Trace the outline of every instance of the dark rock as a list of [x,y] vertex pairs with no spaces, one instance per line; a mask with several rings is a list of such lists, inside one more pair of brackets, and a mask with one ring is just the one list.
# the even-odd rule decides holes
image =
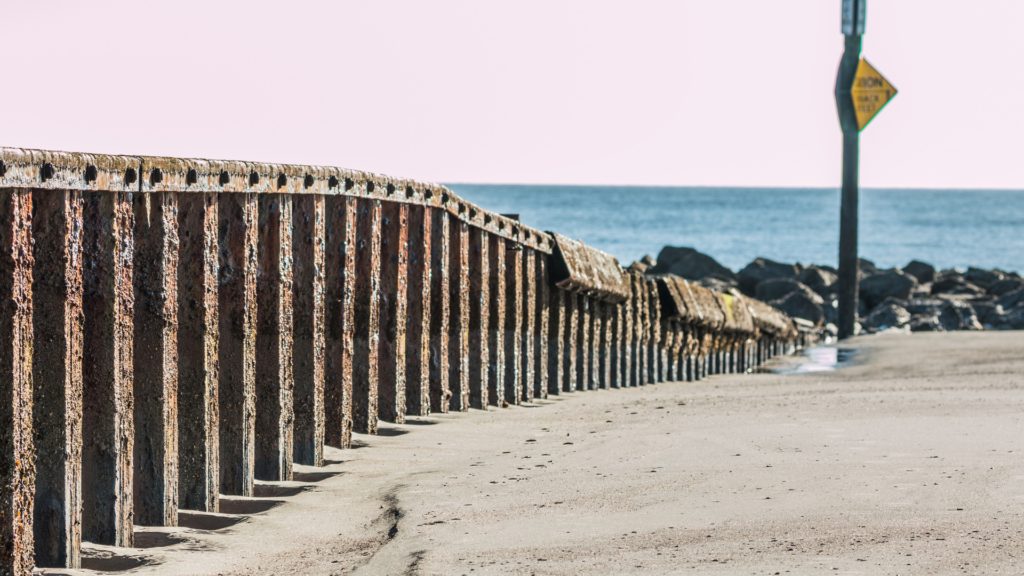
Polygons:
[[893,269],[868,276],[860,281],[860,293],[861,297],[871,309],[887,298],[906,299],[910,297],[917,285],[915,278],[897,269]]
[[822,306],[824,317],[825,324],[838,324],[838,299],[835,297],[824,298]]
[[766,302],[781,299],[794,292],[799,292],[803,293],[810,299],[820,306],[823,302],[822,298],[816,293],[800,282],[794,279],[775,279],[764,281],[758,284],[755,293],[756,298]]
[[799,290],[790,293],[782,298],[769,302],[769,304],[793,318],[798,318],[806,320],[818,327],[823,326],[824,316],[821,304],[821,298],[809,290],[805,291]]
[[1014,309],[1006,312],[1001,312],[997,314],[991,314],[987,319],[989,320],[988,325],[997,330],[1017,330],[1024,329],[1024,307],[1018,307]]
[[911,299],[918,298],[928,298],[931,296],[932,282],[927,282],[929,283],[920,284],[915,288],[911,295]]
[[1004,310],[1009,310],[1024,302],[1024,286],[1015,290],[1006,293],[999,297],[996,301]]
[[914,260],[902,269],[905,273],[915,277],[920,284],[934,282],[936,272],[935,268],[929,264],[915,260]]
[[815,265],[815,267],[819,268],[825,271],[830,273],[835,276],[838,277],[838,271],[836,268],[826,265]]
[[975,296],[984,294],[985,290],[966,281],[964,277],[958,274],[946,275],[932,284],[932,294],[958,294]]
[[933,314],[939,311],[946,302],[941,299],[916,299],[916,298],[899,303],[914,316],[925,314]]
[[1003,307],[993,301],[979,301],[971,303],[979,322],[984,326],[990,326],[998,323],[1001,317],[1004,313]]
[[822,267],[812,265],[805,268],[801,271],[798,277],[799,281],[817,293],[822,296],[835,292],[835,284],[838,276]]
[[883,330],[894,327],[900,327],[910,322],[911,318],[911,314],[903,307],[891,301],[874,309],[868,317],[862,321],[862,327],[867,330]]
[[1005,278],[1005,274],[997,270],[988,270],[972,267],[964,274],[964,279],[969,283],[987,290],[991,286],[995,283]]
[[641,261],[636,261],[631,264],[627,269],[631,272],[636,272],[642,274],[647,273],[650,267],[645,263]]
[[737,273],[739,288],[743,293],[751,296],[755,294],[756,286],[763,281],[777,279],[796,279],[799,273],[795,265],[776,262],[765,258],[757,258]]
[[987,288],[987,293],[994,296],[1002,296],[1008,293],[1016,290],[1024,286],[1024,282],[1015,278],[1008,277],[994,283]]
[[709,256],[701,253],[692,248],[665,246],[658,255],[656,265],[649,269],[649,273],[655,274],[672,273],[689,280],[698,280],[708,277],[715,277],[728,282],[736,282],[736,274]]
[[697,284],[710,290],[718,292],[726,292],[731,288],[736,287],[736,281],[729,281],[713,276],[709,276],[696,281]]
[[878,273],[879,271],[874,263],[874,262],[862,258],[858,258],[858,269],[859,275],[864,276],[869,276]]
[[945,330],[940,322],[937,314],[922,314],[913,316],[909,324],[912,332],[941,332]]
[[944,305],[940,310],[938,316],[938,320],[946,331],[965,330],[981,330],[982,326],[978,319],[972,306],[968,303],[957,300],[947,300]]

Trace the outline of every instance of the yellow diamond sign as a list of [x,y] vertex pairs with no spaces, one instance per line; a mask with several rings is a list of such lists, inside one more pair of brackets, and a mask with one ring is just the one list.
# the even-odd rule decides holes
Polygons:
[[862,58],[859,63],[851,91],[859,130],[863,130],[881,109],[897,94],[897,90],[866,60]]

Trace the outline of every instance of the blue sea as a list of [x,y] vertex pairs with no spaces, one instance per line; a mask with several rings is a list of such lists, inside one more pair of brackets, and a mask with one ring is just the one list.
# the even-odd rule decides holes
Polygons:
[[[448,187],[469,201],[498,213],[518,213],[524,223],[538,229],[555,231],[615,255],[624,266],[648,254],[656,257],[663,245],[688,246],[708,254],[736,271],[760,255],[780,262],[837,265],[840,190],[827,189],[575,186],[452,184]],[[877,189],[865,189],[860,192],[860,223],[859,254],[882,267],[902,267],[915,258],[941,268],[974,266],[1012,271],[1024,271],[1024,191]]]

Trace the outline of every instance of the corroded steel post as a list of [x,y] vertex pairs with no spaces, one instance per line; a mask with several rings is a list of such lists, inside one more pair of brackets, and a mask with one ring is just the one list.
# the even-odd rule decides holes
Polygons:
[[630,386],[638,386],[643,384],[644,364],[643,366],[644,350],[643,335],[645,327],[643,310],[645,290],[643,288],[643,280],[635,274],[630,274],[630,282],[633,296],[630,300],[630,310],[632,322],[632,332],[630,339],[632,350],[630,360],[632,365],[630,375]]
[[[354,310],[353,323],[354,327],[353,356],[353,392],[352,399],[353,427],[356,432],[376,435],[378,419],[378,395],[380,332],[380,284],[381,224],[382,208],[380,200],[373,198],[360,198],[357,204],[357,211]],[[366,189],[372,192],[369,182]]]
[[522,402],[532,402],[534,398],[536,385],[535,378],[535,355],[534,351],[535,345],[534,336],[536,317],[536,255],[535,250],[524,246],[522,250],[522,301],[521,354],[522,362],[521,375],[523,382],[520,398]]
[[597,390],[598,368],[599,330],[599,318],[598,301],[594,298],[587,296],[587,325],[586,368],[587,373],[586,384],[586,390]]
[[340,448],[351,448],[352,423],[353,323],[354,294],[355,290],[356,220],[357,199],[351,196],[332,195],[325,197],[325,346],[324,391],[325,417],[325,443]]
[[506,260],[505,277],[506,283],[505,332],[504,336],[505,352],[505,399],[510,405],[519,404],[522,396],[521,388],[524,384],[522,370],[521,348],[522,340],[521,333],[523,321],[523,302],[522,275],[523,269],[522,246],[511,240],[505,240]]
[[450,277],[449,281],[450,297],[450,333],[448,367],[451,396],[448,407],[453,411],[468,411],[470,398],[469,379],[469,228],[467,223],[459,219],[452,219],[450,226]]
[[661,377],[662,381],[671,382],[677,381],[675,371],[675,361],[676,357],[674,349],[675,343],[674,321],[662,319],[661,324],[661,343],[659,363]]
[[577,390],[590,390],[590,372],[591,326],[590,298],[582,294],[577,294],[578,314],[576,369]]
[[33,263],[31,230],[32,192],[24,189],[1,189],[0,194],[0,334],[2,338],[0,349],[0,573],[19,576],[28,576],[33,570],[33,499],[35,470],[32,441],[33,392],[32,387],[33,327],[32,274]]
[[431,229],[432,221],[430,208],[414,204],[409,209],[408,257],[408,322],[406,334],[406,388],[407,414],[421,416],[428,414],[430,410],[429,364],[430,354],[431,296]]
[[657,284],[653,281],[647,281],[649,309],[649,331],[651,342],[649,346],[649,382],[656,383],[665,381],[665,357],[664,342],[662,336],[662,327],[660,301],[657,290]]
[[640,299],[638,304],[640,321],[638,342],[640,343],[640,349],[638,355],[639,362],[638,381],[640,385],[645,385],[649,383],[650,369],[651,323],[651,319],[649,299],[649,293],[647,287],[647,282],[641,274],[638,278],[638,292]]
[[325,279],[325,204],[323,195],[299,194],[293,197],[293,256],[294,263],[293,306],[294,322],[293,363],[294,385],[293,394],[294,416],[293,458],[296,463],[322,467],[325,436]]
[[547,386],[548,394],[560,394],[566,388],[564,372],[562,368],[564,360],[565,349],[564,345],[567,320],[567,292],[556,287],[551,287],[549,291],[548,348],[547,354],[548,360],[547,369],[548,381]]
[[576,367],[578,346],[577,342],[578,308],[580,296],[575,293],[565,293],[566,302],[563,338],[563,392],[574,392],[577,388],[577,371]]
[[535,336],[534,353],[534,392],[535,398],[546,399],[550,388],[548,366],[549,341],[550,295],[547,273],[547,255],[538,251],[535,256],[535,286],[536,292],[535,299],[536,305],[534,331]]
[[609,330],[611,342],[611,347],[609,353],[609,388],[620,388],[623,384],[623,373],[624,353],[626,342],[624,331],[624,319],[623,312],[625,305],[621,304],[608,305],[609,311]]
[[599,342],[598,365],[598,375],[597,382],[599,388],[606,389],[610,388],[611,374],[612,338],[612,312],[614,305],[607,302],[598,301],[598,326]]
[[490,404],[501,407],[505,400],[505,349],[504,336],[506,300],[506,251],[505,240],[500,236],[489,234],[488,242],[489,262],[490,294],[489,341],[488,394]]
[[84,232],[83,291],[84,328],[83,353],[83,539],[96,543],[118,546],[131,546],[133,542],[132,449],[134,440],[132,382],[132,347],[134,295],[132,287],[133,239],[132,193],[89,192],[84,194],[83,217]]
[[407,343],[406,332],[408,323],[407,307],[409,210],[407,203],[386,202],[382,210],[381,282],[380,325],[381,334],[379,358],[379,414],[381,419],[389,422],[404,423],[406,411],[406,383]]
[[178,198],[179,250],[178,273],[178,366],[179,450],[178,454],[179,504],[180,508],[217,513],[220,488],[219,441],[220,415],[218,397],[218,196],[212,193],[182,193]]
[[134,311],[134,395],[135,401],[134,484],[134,524],[153,526],[176,526],[178,503],[178,465],[177,314],[178,232],[177,195],[174,191],[151,193],[134,197],[135,228],[134,277],[135,304]]
[[[34,214],[32,224],[34,266],[32,272],[33,338],[31,382],[34,386],[34,422],[33,427],[36,463],[34,522],[35,559],[37,566],[79,568],[81,539],[82,378],[83,344],[82,281],[82,197],[80,191],[37,191],[32,199]],[[8,267],[11,237],[0,231],[5,253],[2,283],[7,284]],[[3,389],[17,393],[26,382],[4,384]],[[21,423],[5,420],[0,423],[4,430],[16,430]],[[0,193],[0,202],[9,199],[11,192],[4,191]],[[10,534],[0,527],[6,543]],[[6,284],[1,294],[8,295]],[[9,570],[6,564],[0,571]]]
[[256,341],[256,287],[258,267],[257,233],[258,213],[256,193],[220,193],[218,197],[219,286],[218,293],[218,398],[220,417],[219,433],[220,447],[220,489],[223,494],[253,496],[255,455]]
[[629,299],[621,305],[621,318],[619,338],[623,344],[622,357],[620,387],[626,388],[634,385],[635,372],[634,368],[636,343],[635,338],[635,291],[632,280],[630,275],[629,284],[631,293]]
[[431,209],[432,222],[431,227],[432,238],[431,243],[431,305],[429,383],[431,412],[445,413],[449,411],[450,397],[448,361],[450,300],[449,286],[450,282],[450,245],[449,214],[442,208]]
[[293,457],[293,271],[292,235],[293,231],[293,196],[289,194],[259,194],[259,215],[258,243],[259,275],[257,280],[256,391],[255,477],[264,480],[291,480]]
[[488,235],[484,230],[472,226],[469,231],[469,362],[469,379],[470,407],[486,410],[488,405],[489,387],[488,383],[490,299],[490,257]]

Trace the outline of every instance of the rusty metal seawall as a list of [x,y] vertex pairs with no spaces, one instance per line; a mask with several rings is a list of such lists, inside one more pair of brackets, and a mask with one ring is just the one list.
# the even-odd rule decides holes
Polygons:
[[541,232],[463,200],[445,186],[329,167],[0,149],[0,412],[0,575],[30,573],[33,566],[79,568],[81,540],[131,547],[134,525],[175,526],[179,509],[217,512],[219,494],[252,496],[255,480],[290,480],[293,463],[322,466],[324,444],[350,448],[353,432],[375,434],[380,420],[401,423],[407,416],[516,404],[567,392],[701,378],[710,373],[742,371],[815,338],[769,307],[736,294],[716,294],[680,279],[624,271],[614,257],[554,233]]

